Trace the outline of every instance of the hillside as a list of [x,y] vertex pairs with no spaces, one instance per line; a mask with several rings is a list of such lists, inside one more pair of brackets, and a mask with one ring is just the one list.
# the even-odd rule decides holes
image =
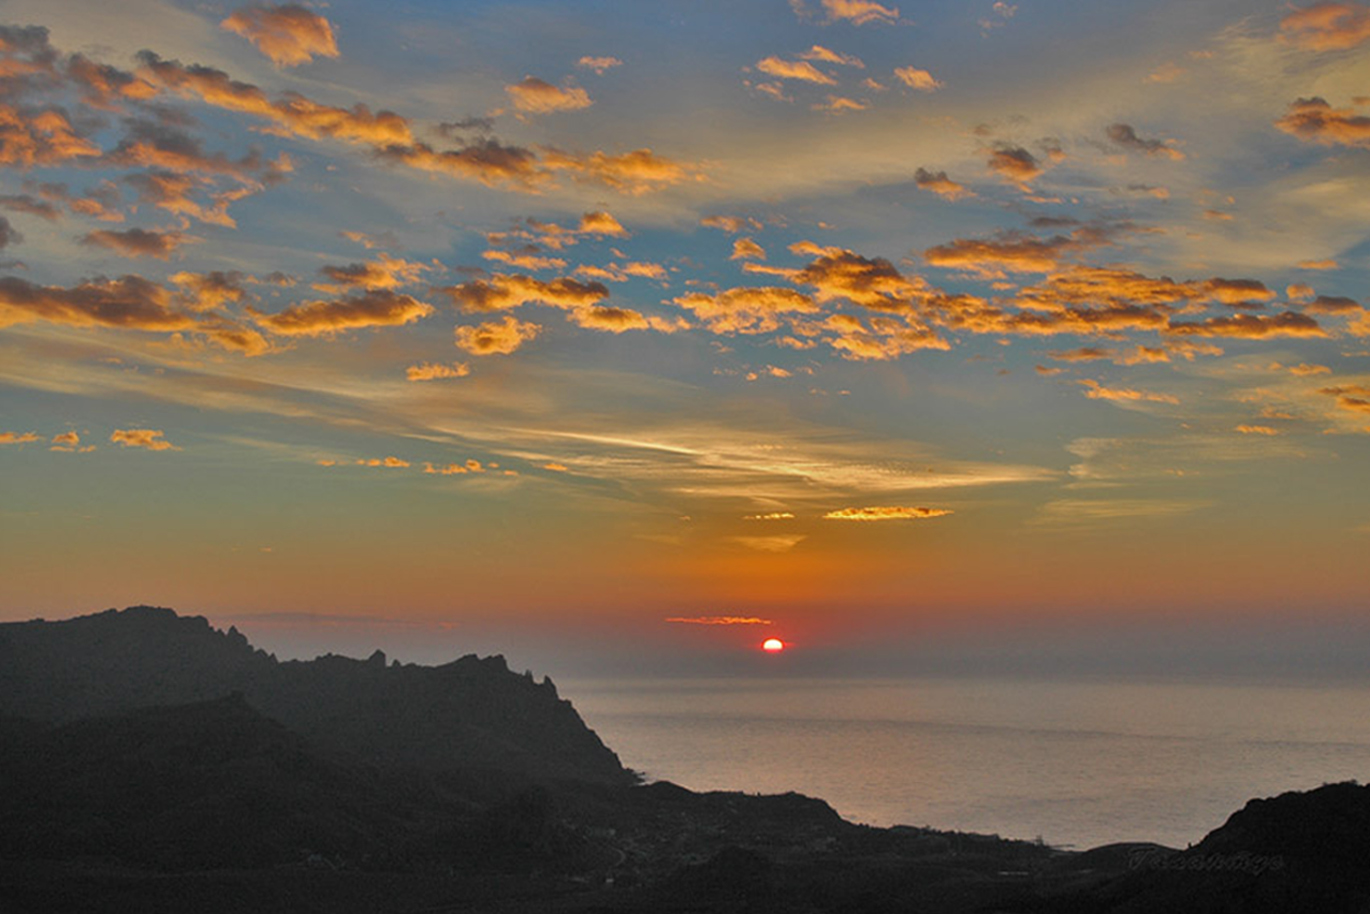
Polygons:
[[237,630],[215,631],[203,617],[184,617],[167,608],[134,607],[56,622],[38,621],[0,624],[0,715],[54,724],[148,707],[204,702],[239,692],[250,706],[331,754],[383,765],[410,765],[433,769],[482,768],[533,776],[622,784],[631,777],[566,700],[560,699],[552,682],[510,672],[502,656],[480,658],[470,655],[438,667],[391,663],[378,651],[365,661],[330,655],[310,661],[281,661],[251,646]]

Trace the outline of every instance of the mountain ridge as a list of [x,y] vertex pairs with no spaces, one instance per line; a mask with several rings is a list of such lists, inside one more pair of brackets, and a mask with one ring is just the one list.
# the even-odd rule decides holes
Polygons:
[[235,627],[218,631],[202,616],[185,616],[163,607],[137,606],[63,620],[0,623],[0,714],[56,724],[147,707],[209,701],[238,692],[255,708],[329,752],[377,764],[445,768],[494,768],[524,775],[617,783],[633,778],[549,680],[511,673],[502,655],[480,658],[472,653],[440,666],[389,663],[379,650],[364,661],[328,653],[312,660],[281,661],[252,645]]

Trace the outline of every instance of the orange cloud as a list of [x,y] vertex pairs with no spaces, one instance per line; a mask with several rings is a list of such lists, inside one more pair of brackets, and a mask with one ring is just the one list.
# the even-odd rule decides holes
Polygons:
[[894,71],[895,77],[906,86],[917,91],[932,92],[943,87],[943,83],[932,76],[929,71],[910,66],[897,68]]
[[824,102],[812,104],[811,110],[824,111],[835,114],[840,114],[845,112],[866,110],[869,106],[868,102],[860,101],[845,97],[828,94]]
[[869,258],[839,247],[820,247],[805,242],[791,248],[797,252],[817,255],[815,259],[802,269],[789,274],[795,284],[814,286],[816,301],[823,302],[844,299],[874,310],[905,311],[915,297],[931,295],[932,289],[920,278],[908,279],[889,261],[883,258]]
[[766,250],[751,238],[744,237],[734,241],[733,248],[730,260],[746,260],[750,259],[763,260],[767,258]]
[[1223,336],[1236,338],[1259,339],[1278,337],[1326,337],[1327,333],[1322,329],[1314,318],[1296,312],[1286,311],[1270,316],[1240,314],[1228,317],[1216,317],[1197,322],[1172,322],[1165,332],[1178,335]]
[[666,269],[659,264],[644,262],[630,262],[623,264],[612,263],[605,267],[586,264],[576,267],[575,274],[593,279],[617,282],[625,282],[635,277],[652,279],[662,281],[666,280]]
[[79,134],[64,114],[54,109],[35,111],[20,108],[0,102],[0,164],[21,169],[58,165],[73,159],[97,157],[101,155],[100,147]]
[[[124,180],[137,191],[139,202],[150,204],[178,216],[188,216],[204,222],[235,228],[236,222],[227,212],[228,205],[240,197],[241,189],[211,194],[212,204],[207,205],[192,196],[211,182],[199,176],[162,170],[128,175]],[[84,203],[82,207],[89,215],[103,215],[93,206]],[[72,202],[73,209],[77,209],[76,201]]]
[[1169,189],[1164,187],[1137,183],[1128,185],[1124,188],[1115,189],[1114,193],[1124,193],[1145,195],[1162,200],[1168,200],[1171,195]]
[[960,239],[925,250],[924,258],[930,265],[951,269],[965,270],[986,279],[1006,277],[1006,272],[1027,273],[1047,273],[1056,268],[1065,257],[1110,243],[1108,233],[1086,225],[1068,235],[1058,235],[1042,238],[1016,231],[1003,232],[989,239]]
[[955,201],[976,196],[973,191],[950,179],[945,171],[934,173],[920,167],[915,172],[915,182],[918,187],[932,192],[950,201]]
[[1173,352],[1177,352],[1180,356],[1192,361],[1197,353],[1191,350],[1182,352],[1165,347],[1153,347],[1139,345],[1129,352],[1121,354],[1114,359],[1115,363],[1128,366],[1143,364],[1168,363],[1172,361],[1171,356]]
[[1022,147],[1003,145],[991,151],[987,165],[990,169],[1000,175],[1001,180],[1027,190],[1031,181],[1040,175],[1044,170],[1038,159]]
[[699,616],[697,617],[669,617],[664,620],[669,623],[684,624],[707,625],[713,626],[720,625],[769,625],[773,624],[771,620],[757,617],[731,616]]
[[1370,6],[1348,2],[1320,2],[1306,8],[1298,9],[1286,16],[1280,23],[1281,38],[1307,49],[1322,51],[1351,49],[1370,39]]
[[[515,226],[508,231],[488,232],[485,239],[493,246],[510,248],[512,254],[531,255],[541,253],[543,247],[559,251],[577,244],[585,236],[625,238],[630,234],[614,216],[604,211],[583,213],[576,227],[570,228],[554,223],[531,218],[516,221]],[[514,245],[518,241],[526,242],[521,245]]]
[[1108,388],[1091,379],[1086,379],[1076,382],[1086,387],[1086,396],[1092,399],[1102,399],[1116,401],[1147,402],[1154,402],[1178,405],[1180,401],[1175,396],[1126,388]]
[[744,516],[743,520],[754,521],[772,521],[794,519],[795,515],[789,512],[772,512],[770,513]]
[[205,336],[212,342],[226,349],[239,352],[248,357],[261,355],[274,350],[272,344],[258,331],[237,320],[212,314],[200,319],[194,331]]
[[80,446],[80,439],[79,434],[75,431],[68,431],[55,435],[51,440],[51,445],[50,450],[68,452],[73,451]]
[[98,449],[96,445],[81,446],[79,433],[74,430],[57,434],[52,438],[49,450],[58,452],[73,453],[89,453]]
[[382,459],[378,458],[366,459],[359,459],[355,462],[358,465],[377,468],[407,468],[411,466],[409,462],[397,457],[392,456],[388,456]]
[[751,217],[714,215],[705,217],[700,220],[700,225],[719,229],[731,234],[737,234],[748,229],[760,231],[765,227],[760,221]]
[[196,243],[202,240],[178,231],[163,231],[135,228],[121,231],[95,230],[82,237],[81,244],[106,248],[127,257],[149,256],[166,261],[178,247],[191,243]]
[[872,317],[865,324],[857,317],[845,314],[836,314],[828,318],[823,327],[835,335],[826,337],[826,342],[844,358],[852,360],[891,360],[907,353],[928,349],[947,351],[951,346],[933,331],[911,319],[907,322],[883,316]]
[[779,315],[817,312],[818,306],[812,298],[792,290],[778,287],[737,287],[714,294],[692,293],[672,299],[675,304],[692,312],[715,333],[746,333],[751,334],[771,332],[780,326]]
[[398,246],[398,239],[389,231],[373,236],[361,231],[343,230],[338,233],[340,237],[359,244],[369,250],[382,246]]
[[764,83],[758,83],[753,86],[754,89],[781,102],[792,103],[794,98],[785,94],[782,83],[778,82],[768,82]]
[[[187,172],[196,170],[187,162],[182,162],[176,171],[157,170],[127,175],[125,182],[137,190],[139,203],[148,203],[179,217],[188,217],[232,229],[238,225],[229,214],[229,205],[260,190],[264,186],[246,175],[232,175],[248,184],[224,190],[210,190],[208,202],[197,200],[195,194],[212,187],[212,180]],[[73,200],[69,205],[74,210],[110,221],[111,216],[97,200]],[[142,149],[137,154],[139,159],[166,158],[168,156],[150,156]],[[131,155],[118,160],[123,164],[135,164]],[[111,220],[123,222],[122,214]],[[187,159],[191,156],[178,156]]]
[[71,288],[36,285],[18,277],[0,277],[0,327],[35,321],[43,321],[74,326],[94,326],[155,331],[194,330],[195,322],[185,315],[169,309],[171,295],[162,287],[139,276],[125,276],[119,279],[93,279]]
[[934,518],[951,515],[952,511],[947,509],[903,506],[877,506],[875,507],[853,507],[836,510],[824,514],[822,519],[864,522]]
[[1052,312],[1074,309],[1081,314],[1089,311],[1112,310],[1121,318],[1127,310],[1146,306],[1146,313],[1135,312],[1141,321],[1132,325],[1138,328],[1164,326],[1167,320],[1160,311],[1192,304],[1214,301],[1236,306],[1249,302],[1261,302],[1274,297],[1274,293],[1256,280],[1216,278],[1198,281],[1177,282],[1167,277],[1153,278],[1124,268],[1071,265],[1050,275],[1045,282],[1020,290],[1016,303],[1023,307]]
[[170,282],[188,290],[189,295],[182,299],[184,304],[194,311],[210,311],[221,307],[226,304],[241,302],[248,294],[242,285],[244,278],[243,274],[233,271],[215,271],[199,274],[184,271],[173,274],[169,277]]
[[1113,358],[1115,354],[1113,350],[1096,347],[1082,347],[1074,350],[1062,351],[1052,351],[1047,354],[1054,360],[1072,362],[1081,361],[1089,361]]
[[630,309],[597,306],[573,310],[568,316],[569,320],[581,327],[605,332],[620,333],[630,330],[645,330],[650,326],[648,320],[639,312]]
[[328,138],[380,147],[412,143],[410,127],[404,117],[389,111],[372,112],[367,106],[359,104],[350,109],[324,105],[297,94],[287,94],[273,102],[259,87],[233,80],[223,71],[199,65],[185,66],[176,61],[168,61],[147,50],[139,54],[143,77],[180,95],[194,97],[210,105],[267,119],[286,132],[312,139]]
[[1277,436],[1283,433],[1281,431],[1272,427],[1263,425],[1258,425],[1240,424],[1235,427],[1236,431],[1242,434],[1266,436]]
[[824,85],[837,85],[836,80],[820,71],[807,61],[788,61],[772,56],[758,61],[755,66],[761,72],[777,78],[801,81]]
[[1149,156],[1158,156],[1167,157],[1173,160],[1182,160],[1186,157],[1182,152],[1172,146],[1173,140],[1149,140],[1139,137],[1133,127],[1124,123],[1114,123],[1107,128],[1107,136],[1115,144],[1126,149],[1143,153]]
[[639,194],[684,180],[690,172],[686,167],[645,148],[617,155],[610,155],[600,151],[585,155],[567,153],[552,147],[545,147],[543,161],[544,167],[552,171],[566,172],[576,179],[605,186],[626,193]]
[[533,114],[542,114],[578,110],[591,106],[593,102],[584,89],[572,86],[561,88],[533,76],[527,76],[518,83],[505,86],[505,91],[509,95],[518,111]]
[[483,323],[475,327],[459,326],[455,329],[456,346],[472,354],[480,356],[510,354],[516,351],[526,342],[535,338],[541,329],[539,325],[529,322],[521,322],[511,316],[505,316],[502,321]]
[[435,467],[433,463],[425,462],[423,471],[425,474],[436,475],[458,475],[470,473],[468,466],[454,463],[441,467]]
[[1320,295],[1304,306],[1304,310],[1311,313],[1332,315],[1353,313],[1360,310],[1360,304],[1353,299],[1339,296],[1324,296]]
[[[1154,308],[1128,304],[1111,304],[1099,307],[1070,305],[1049,310],[1045,313],[1033,311],[1010,314],[999,309],[980,306],[950,310],[939,316],[939,321],[947,326],[967,329],[973,332],[1038,336],[1064,334],[1114,334],[1126,330],[1163,330],[1168,324],[1168,316]],[[1038,307],[1040,302],[1027,302],[1027,307]]]
[[157,95],[157,89],[144,80],[110,65],[96,63],[79,54],[73,54],[67,59],[64,73],[70,81],[80,87],[84,101],[93,107],[105,110],[119,110],[119,100],[145,100]]
[[520,274],[494,274],[490,279],[473,281],[453,286],[435,288],[435,292],[446,294],[454,305],[468,312],[486,312],[511,309],[529,303],[538,303],[569,310],[589,307],[609,297],[609,289],[600,282],[584,283],[565,277],[547,281]]
[[900,14],[898,7],[887,7],[871,0],[821,0],[821,4],[826,13],[828,21],[845,20],[857,25],[872,23],[892,24],[897,22]]
[[419,281],[423,272],[431,270],[430,266],[397,258],[381,253],[376,261],[368,263],[356,263],[345,266],[326,265],[319,270],[331,282],[314,284],[314,288],[323,291],[341,293],[353,289],[381,290],[395,288]]
[[32,443],[41,440],[40,436],[34,432],[24,433],[6,432],[0,432],[0,445]]
[[331,23],[326,19],[298,5],[289,4],[277,6],[252,6],[239,9],[220,23],[220,27],[239,35],[252,43],[278,67],[289,67],[309,62],[316,56],[337,57],[339,53]]
[[1370,413],[1370,386],[1357,384],[1334,386],[1319,389],[1319,393],[1330,396],[1336,397],[1338,406],[1343,409],[1355,412],[1363,412]]
[[609,56],[583,56],[577,61],[576,66],[591,70],[598,75],[602,75],[608,70],[622,65],[623,61],[615,57]]
[[432,306],[406,295],[384,290],[369,290],[348,297],[332,300],[319,300],[292,306],[277,314],[265,314],[249,308],[255,322],[275,334],[286,336],[312,336],[331,335],[348,330],[405,325],[426,317],[433,312]]
[[1276,293],[1257,280],[1212,278],[1195,287],[1195,298],[1211,300],[1234,306],[1240,306],[1269,301],[1276,297]]
[[1315,291],[1311,286],[1305,283],[1292,283],[1286,286],[1285,292],[1286,296],[1293,302],[1306,302],[1312,300],[1315,296]]
[[1321,97],[1299,98],[1290,104],[1287,113],[1274,123],[1277,128],[1301,139],[1325,145],[1341,145],[1361,147],[1370,147],[1370,116],[1360,115],[1349,109],[1335,109]]
[[625,237],[629,234],[617,219],[609,213],[604,211],[583,213],[576,231],[581,234],[590,234],[609,237]]
[[109,438],[110,442],[119,444],[127,448],[142,448],[155,451],[182,450],[165,439],[163,431],[148,429],[115,429]]
[[692,172],[683,165],[644,149],[612,156],[600,151],[587,155],[567,152],[551,147],[543,148],[542,155],[521,147],[504,145],[487,138],[460,148],[438,152],[423,143],[384,146],[375,150],[382,158],[419,169],[478,180],[488,185],[511,184],[526,191],[535,192],[552,180],[557,173],[564,173],[583,182],[602,185],[624,193],[641,194],[681,181]]
[[484,251],[481,256],[488,260],[500,262],[519,269],[532,270],[562,269],[567,266],[567,261],[561,258],[549,257],[531,253],[518,254],[508,251],[495,249]]
[[540,164],[538,156],[532,151],[521,147],[505,145],[492,138],[484,138],[456,149],[437,151],[425,143],[395,143],[377,147],[376,152],[382,159],[420,170],[476,180],[488,186],[510,184],[531,192],[548,181],[550,176]]
[[799,55],[802,60],[816,60],[824,62],[864,69],[865,65],[860,59],[854,56],[841,54],[819,45],[813,45],[810,50]]
[[423,362],[417,365],[409,366],[406,370],[406,376],[409,381],[416,382],[464,377],[470,375],[470,367],[467,363],[440,364]]
[[1338,270],[1340,267],[1337,261],[1333,259],[1323,259],[1319,260],[1302,260],[1295,265],[1300,269],[1319,271],[1323,271]]

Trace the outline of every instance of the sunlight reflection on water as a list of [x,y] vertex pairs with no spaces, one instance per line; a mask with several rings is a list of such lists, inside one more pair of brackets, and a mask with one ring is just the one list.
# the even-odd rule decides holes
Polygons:
[[951,678],[884,680],[715,679],[582,681],[562,683],[562,692],[629,768],[697,790],[796,791],[824,798],[848,819],[880,825],[905,824],[991,833],[1085,847],[1123,840],[1147,840],[1180,847],[1198,840],[1251,798],[1366,776],[1370,769],[1370,686],[1258,686],[1233,684]]

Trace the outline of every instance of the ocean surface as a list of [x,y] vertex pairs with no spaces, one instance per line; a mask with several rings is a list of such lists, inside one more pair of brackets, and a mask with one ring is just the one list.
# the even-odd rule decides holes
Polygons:
[[950,677],[887,679],[639,679],[562,681],[558,687],[628,768],[696,790],[795,791],[823,798],[849,820],[883,826],[901,824],[997,834],[1081,849],[1122,840],[1153,841],[1178,848],[1199,840],[1251,798],[1313,788],[1327,782],[1370,779],[1370,684],[1255,685],[1227,682],[1182,682]]

